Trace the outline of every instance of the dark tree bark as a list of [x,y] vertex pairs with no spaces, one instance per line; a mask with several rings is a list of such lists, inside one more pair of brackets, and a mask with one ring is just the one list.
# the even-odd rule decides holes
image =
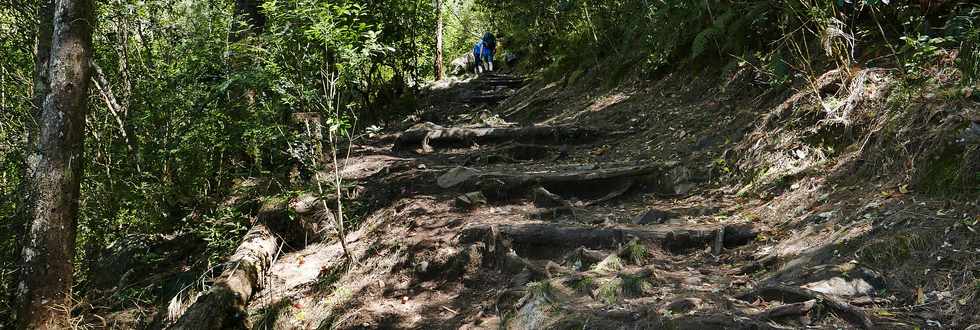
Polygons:
[[[35,64],[34,83],[31,114],[27,124],[27,142],[25,155],[29,156],[35,154],[37,149],[36,144],[39,126],[38,124],[44,99],[50,89],[48,77],[48,63],[50,59],[51,40],[53,29],[53,4],[52,0],[47,0],[40,5],[37,13],[39,20],[37,31],[35,54]],[[23,202],[19,204],[16,215],[15,233],[20,241],[23,237],[26,224],[29,220],[27,205],[32,199],[28,186],[29,178],[33,176],[37,162],[26,156],[18,191],[26,192],[22,196]]]
[[89,61],[92,55],[92,31],[94,23],[94,4],[92,0],[58,0],[54,5],[48,75],[49,87],[44,96],[40,119],[41,126],[37,141],[37,147],[29,158],[35,171],[28,179],[29,202],[27,213],[30,219],[30,225],[23,240],[21,277],[17,288],[19,300],[18,321],[20,328],[68,328],[66,309],[70,306],[69,294],[71,289],[80,179],[82,174],[84,129],[90,71]]
[[436,43],[434,65],[434,70],[435,80],[439,81],[444,78],[443,55],[443,35],[442,0],[435,0],[436,18],[436,26],[435,37]]
[[53,28],[54,7],[53,0],[46,0],[40,6],[38,11],[39,25],[38,23],[35,65],[35,79],[34,92],[32,104],[34,108],[34,118],[39,118],[44,99],[50,89],[48,77],[48,64],[50,57]]
[[[26,226],[30,221],[29,206],[35,198],[29,188],[30,178],[34,175],[37,161],[28,156],[35,155],[37,148],[36,144],[39,127],[38,123],[44,99],[50,88],[48,81],[48,62],[50,58],[51,41],[53,29],[53,4],[52,0],[45,0],[38,8],[37,12],[38,22],[36,38],[34,83],[32,105],[29,119],[26,123],[27,143],[24,147],[24,163],[21,169],[21,177],[17,191],[22,192],[15,214],[13,229],[16,240],[16,250],[10,253],[14,255],[21,251],[25,237]],[[6,294],[11,294],[9,301],[17,301],[21,298],[17,292],[10,290]],[[22,264],[23,260],[18,258],[18,264]]]

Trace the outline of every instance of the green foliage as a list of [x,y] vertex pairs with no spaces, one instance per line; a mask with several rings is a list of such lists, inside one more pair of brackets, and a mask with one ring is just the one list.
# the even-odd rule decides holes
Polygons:
[[528,283],[526,286],[528,293],[533,297],[543,299],[547,301],[553,301],[554,289],[550,281],[544,280],[545,281],[540,281]]
[[[313,146],[327,138],[310,134],[293,117],[299,113],[318,113],[324,125],[323,135],[332,132],[342,137],[362,126],[412,110],[414,95],[423,81],[431,77],[435,12],[427,0],[359,1],[265,0],[261,10],[267,19],[264,27],[240,39],[232,38],[233,2],[215,0],[195,1],[146,1],[110,0],[99,3],[94,35],[95,61],[104,71],[112,93],[123,109],[109,109],[101,94],[93,88],[86,130],[86,165],[82,185],[78,231],[77,274],[80,292],[86,289],[87,266],[96,263],[109,245],[126,237],[191,232],[209,242],[207,258],[216,263],[231,253],[249,226],[257,197],[290,190],[290,184],[303,184],[286,176],[292,170],[309,173],[323,165],[310,163]],[[0,9],[0,148],[0,286],[10,285],[17,252],[13,236],[24,221],[13,216],[20,198],[28,129],[33,123],[31,103],[34,71],[33,45],[38,1],[21,1]],[[6,319],[7,301],[0,297],[0,319]],[[256,178],[261,184],[235,185],[242,178]],[[452,30],[447,37],[462,40]]]
[[[966,23],[959,25],[963,31],[960,35],[960,45],[959,49],[957,63],[963,75],[962,82],[967,85],[975,84],[980,81],[980,26],[973,25],[974,20],[965,20],[969,25]],[[970,13],[973,15],[980,16],[980,9],[974,8]]]
[[[95,31],[95,57],[123,109],[109,109],[100,93],[93,92],[87,121],[86,162],[80,205],[78,247],[79,279],[85,279],[86,265],[97,262],[108,246],[128,236],[190,232],[209,241],[207,258],[216,263],[233,250],[248,227],[258,197],[289,191],[303,182],[285,174],[293,170],[308,174],[323,167],[313,162],[327,135],[342,136],[413,109],[417,90],[432,75],[435,11],[428,0],[355,1],[265,0],[261,9],[266,25],[244,39],[231,38],[235,12],[230,1],[150,1],[112,0],[99,2]],[[587,0],[537,1],[448,0],[444,2],[445,62],[467,52],[483,31],[497,32],[502,51],[519,54],[526,69],[549,68],[555,72],[596,72],[578,68],[600,66],[606,77],[626,76],[632,69],[651,73],[680,65],[734,63],[738,70],[752,68],[754,81],[771,86],[786,85],[802,75],[812,75],[834,66],[857,64],[892,65],[916,79],[958,49],[956,60],[964,85],[980,82],[980,6],[960,1],[926,17],[917,6],[905,3],[792,0],[787,1]],[[0,287],[9,288],[17,252],[14,235],[25,221],[15,216],[20,200],[32,112],[37,0],[12,2],[0,9],[0,185]],[[965,181],[957,163],[941,161],[921,175],[941,187]],[[325,134],[312,134],[294,118],[299,114],[318,114]],[[595,266],[601,272],[622,270],[624,261],[614,256]],[[639,245],[627,247],[625,259],[639,264],[647,251]],[[619,279],[598,289],[618,293],[633,280]],[[0,319],[8,319],[6,301],[0,298]],[[854,49],[869,44],[878,45],[862,55]],[[261,183],[239,184],[241,178],[262,179]],[[119,293],[143,299],[140,291]],[[946,27],[938,32],[925,29],[929,25]]]
[[940,54],[943,44],[946,40],[940,37],[936,38],[932,38],[927,36],[918,36],[914,37],[908,36],[904,36],[900,38],[904,43],[903,50],[906,58],[903,64],[905,72],[908,76],[917,79],[927,78],[929,75],[923,72],[925,68],[933,65]]
[[652,285],[645,278],[628,274],[620,274],[615,277],[607,279],[601,281],[596,290],[596,296],[601,301],[607,304],[612,304],[617,302],[624,297],[636,297],[651,289]]
[[587,275],[583,275],[580,279],[572,283],[572,287],[576,292],[583,293],[588,293],[595,289],[596,283],[596,279],[592,277]]
[[599,300],[607,304],[613,304],[619,301],[622,296],[623,284],[623,280],[617,277],[604,280],[598,285],[596,296],[600,299]]
[[965,82],[973,82],[978,74],[977,29],[974,23],[980,14],[980,6],[962,2],[931,9],[927,19],[918,5],[877,1],[854,2],[798,0],[779,2],[757,0],[736,2],[719,0],[703,1],[668,0],[651,2],[642,0],[529,2],[511,0],[480,2],[495,20],[494,24],[502,33],[511,37],[513,47],[529,58],[525,65],[535,68],[550,67],[557,71],[574,71],[576,66],[592,66],[601,62],[637,69],[650,73],[680,64],[731,63],[733,59],[756,72],[760,82],[772,86],[783,86],[800,77],[814,76],[833,68],[865,64],[900,66],[903,71],[922,76],[925,67],[936,64],[938,55],[953,48],[960,48],[959,65]]
[[30,24],[23,24],[24,20],[32,20],[34,5],[30,2],[0,5],[0,67],[0,291],[0,327],[5,326],[5,320],[11,319],[10,310],[12,302],[7,299],[13,296],[7,294],[13,287],[18,251],[14,235],[22,229],[22,217],[17,212],[21,206],[22,191],[19,189],[24,182],[23,173],[25,166],[27,147],[27,130],[33,126],[33,121],[28,120],[33,110],[31,103],[34,71],[33,47],[34,43],[35,27]]
[[623,260],[618,256],[612,254],[593,266],[593,270],[600,273],[609,273],[618,271],[623,268]]
[[[487,12],[473,0],[444,0],[443,16],[444,24],[444,44],[445,60],[447,64],[457,57],[472,51],[474,44],[484,31],[495,31],[494,22],[489,16]],[[498,53],[506,52],[510,46],[508,39],[498,39]]]
[[641,243],[637,240],[631,240],[624,248],[623,257],[630,262],[635,265],[641,264],[648,254],[646,246]]
[[642,295],[646,291],[650,290],[652,286],[645,278],[638,276],[631,275],[627,274],[621,274],[620,278],[622,282],[622,292],[624,296],[629,297],[637,297]]

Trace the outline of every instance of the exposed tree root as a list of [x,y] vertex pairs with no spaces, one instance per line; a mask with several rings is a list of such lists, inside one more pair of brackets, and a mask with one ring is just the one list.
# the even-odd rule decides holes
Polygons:
[[773,307],[760,314],[761,319],[771,319],[789,316],[803,316],[809,313],[816,304],[817,300],[812,299],[803,302],[787,304]]
[[660,162],[656,163],[602,169],[576,170],[561,172],[529,173],[523,172],[482,172],[474,169],[458,168],[450,171],[439,178],[441,188],[450,188],[458,186],[481,190],[489,197],[507,197],[532,188],[536,186],[541,186],[560,195],[570,192],[577,194],[594,194],[606,191],[604,195],[595,196],[598,202],[606,201],[621,195],[631,188],[639,181],[656,182],[671,168],[677,165],[673,162]]
[[518,163],[523,161],[527,161],[557,159],[567,155],[567,148],[545,145],[533,144],[511,143],[487,151],[474,154],[465,158],[463,163],[468,165],[479,164],[508,163]]
[[793,328],[779,327],[770,323],[748,319],[736,319],[729,315],[719,314],[711,315],[694,315],[682,317],[669,322],[670,328],[677,329],[747,329],[770,330],[795,329]]
[[[463,229],[459,239],[462,244],[481,241],[490,236],[498,235],[510,240],[515,246],[536,247],[577,247],[582,246],[590,248],[615,246],[620,243],[624,243],[634,238],[644,242],[658,242],[671,251],[678,251],[706,246],[714,240],[718,227],[698,226],[652,226],[644,228],[596,228],[558,225],[547,223],[529,223],[525,224],[508,224],[496,226],[488,225],[476,225]],[[726,226],[725,246],[736,246],[747,243],[756,237],[759,231],[753,226],[746,224]]]
[[536,206],[543,208],[549,208],[556,207],[570,209],[574,210],[572,205],[561,197],[549,191],[545,188],[540,186],[533,189],[533,199]]
[[811,290],[796,287],[779,285],[763,287],[741,295],[738,298],[745,301],[752,301],[757,299],[770,300],[778,300],[789,303],[799,303],[812,300],[816,300],[838,315],[847,320],[855,325],[864,329],[869,329],[873,328],[873,324],[870,318],[861,308],[851,305],[832,296]]
[[563,215],[575,215],[575,209],[571,207],[566,207],[562,207],[540,208],[527,212],[526,215],[528,218],[535,219],[540,219],[545,220],[554,219],[559,217]]
[[559,142],[564,143],[585,142],[610,134],[596,129],[567,126],[544,126],[488,128],[449,128],[427,123],[407,130],[399,135],[395,143],[395,147],[420,146],[424,148],[433,145],[437,146],[466,145],[472,144],[497,143],[507,141],[530,142]]
[[488,76],[475,81],[476,82],[487,86],[496,87],[504,87],[515,88],[520,87],[526,83],[527,79],[519,77],[515,77],[503,75],[495,75],[491,76]]
[[579,247],[567,255],[564,259],[570,259],[574,258],[580,261],[585,265],[590,265],[595,264],[601,261],[606,258],[608,254],[601,251],[596,250],[592,250],[584,247]]
[[586,203],[586,206],[590,206],[599,204],[619,197],[623,195],[628,191],[634,186],[635,182],[634,180],[619,180],[619,182],[614,182],[616,185],[613,190],[601,197],[590,201]]
[[760,259],[756,260],[751,263],[740,268],[735,274],[742,275],[749,274],[761,270],[765,269],[773,265],[778,261],[778,256],[774,255],[768,255]]
[[508,98],[508,95],[494,94],[490,94],[486,95],[478,95],[467,98],[466,103],[477,104],[481,103],[492,104],[498,103],[503,100]]

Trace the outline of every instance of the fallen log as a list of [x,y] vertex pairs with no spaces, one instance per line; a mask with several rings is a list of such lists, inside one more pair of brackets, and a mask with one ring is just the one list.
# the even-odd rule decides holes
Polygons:
[[[511,241],[514,245],[528,248],[541,247],[553,248],[557,247],[576,248],[580,246],[588,248],[613,247],[621,243],[625,243],[634,238],[642,242],[658,242],[671,251],[679,251],[706,246],[715,239],[718,226],[681,226],[671,225],[647,226],[640,228],[621,227],[599,228],[542,223],[525,223],[527,224],[475,225],[463,229],[459,239],[461,243],[473,243],[491,235],[497,235]],[[748,243],[758,235],[758,229],[748,224],[733,224],[725,226],[725,245],[731,247]]]
[[261,289],[264,276],[277,252],[281,243],[270,224],[278,222],[280,213],[284,211],[284,203],[265,203],[259,212],[256,223],[247,233],[224,269],[211,288],[200,296],[180,315],[170,329],[221,329],[241,327],[247,316],[245,308],[255,292]]
[[493,143],[508,141],[529,142],[557,142],[566,143],[579,141],[586,142],[602,136],[608,135],[597,129],[575,127],[571,126],[546,126],[512,127],[458,128],[444,127],[430,123],[425,123],[409,129],[399,135],[394,143],[396,147],[424,147],[432,145],[445,146]]
[[822,304],[839,316],[857,326],[864,329],[869,329],[873,328],[873,323],[868,315],[859,307],[853,306],[839,299],[832,296],[811,290],[798,287],[778,285],[759,288],[736,297],[741,300],[750,302],[757,299],[770,300],[777,300],[789,303],[799,303],[811,300],[815,300]]

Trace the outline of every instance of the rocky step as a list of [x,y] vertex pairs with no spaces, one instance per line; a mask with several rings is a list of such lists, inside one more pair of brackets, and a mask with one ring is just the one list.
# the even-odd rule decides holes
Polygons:
[[660,243],[667,250],[676,252],[705,247],[714,242],[720,237],[721,244],[726,247],[734,247],[746,244],[755,239],[761,231],[759,227],[746,223],[719,225],[672,225],[595,227],[568,225],[543,222],[531,222],[512,224],[476,224],[464,228],[460,234],[459,242],[465,244],[480,242],[492,239],[503,238],[524,249],[549,248],[575,248],[583,246],[589,248],[609,248],[636,239],[642,242]]
[[[575,196],[589,199],[605,201],[622,194],[632,188],[642,185],[658,187],[670,185],[672,181],[669,175],[674,167],[678,166],[678,162],[649,162],[639,164],[604,167],[595,166],[546,171],[491,171],[465,167],[458,167],[448,170],[437,178],[437,185],[444,189],[452,188],[466,192],[478,191],[493,199],[502,199],[525,196],[527,192],[534,192],[536,200],[540,196],[549,196],[553,199],[559,199],[563,196]],[[551,204],[562,205],[559,201]]]
[[591,142],[599,138],[624,135],[629,132],[609,131],[592,128],[562,125],[558,126],[551,126],[543,125],[519,127],[479,127],[475,128],[445,127],[431,123],[423,123],[415,126],[399,134],[395,140],[395,149],[405,148],[420,147],[424,150],[429,150],[440,147],[455,147],[470,146],[476,144],[486,144],[512,142],[547,144],[574,144]]
[[517,88],[522,86],[526,84],[527,80],[523,78],[511,77],[492,77],[488,78],[483,78],[476,80],[476,83],[480,84],[484,86],[493,87],[500,87]]
[[506,99],[511,96],[503,94],[482,94],[469,97],[463,100],[463,102],[471,104],[495,104]]

